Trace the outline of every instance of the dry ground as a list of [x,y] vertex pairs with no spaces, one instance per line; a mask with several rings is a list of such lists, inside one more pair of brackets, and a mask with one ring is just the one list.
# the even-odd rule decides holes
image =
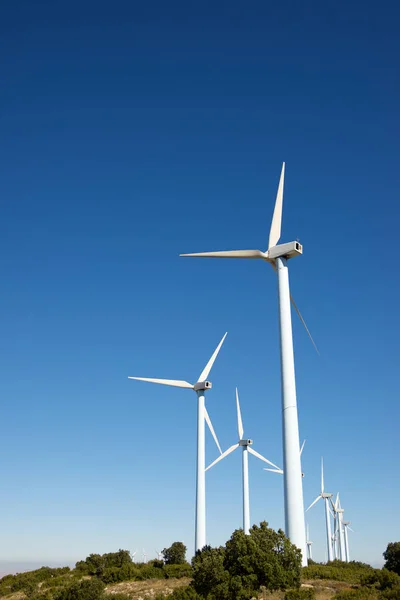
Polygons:
[[105,588],[105,592],[111,595],[117,593],[124,593],[129,595],[132,600],[144,600],[145,597],[151,597],[158,593],[163,592],[167,597],[175,589],[186,586],[192,581],[188,578],[175,579],[171,578],[169,579],[155,579],[140,581],[128,581],[109,585]]

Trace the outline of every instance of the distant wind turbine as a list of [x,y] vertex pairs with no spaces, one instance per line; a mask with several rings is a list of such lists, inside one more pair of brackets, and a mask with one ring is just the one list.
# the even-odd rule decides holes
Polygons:
[[332,550],[330,513],[329,506],[329,500],[330,502],[333,494],[325,492],[324,483],[324,474],[323,457],[321,460],[321,492],[315,500],[311,504],[307,509],[306,512],[312,508],[320,499],[323,499],[325,504],[326,535],[327,542],[328,560],[331,561],[333,560]]
[[155,550],[158,560],[163,560],[163,553],[159,551],[156,548]]
[[200,375],[196,383],[192,384],[186,381],[137,377],[128,377],[132,379],[176,387],[190,389],[196,392],[198,401],[197,405],[198,409],[197,430],[197,474],[196,497],[195,538],[195,550],[201,550],[206,544],[206,512],[205,508],[206,504],[205,491],[205,432],[204,421],[206,420],[212,434],[220,452],[222,451],[207,411],[205,405],[205,392],[211,388],[212,384],[207,379],[216,358],[226,337],[226,332]]
[[306,530],[306,535],[307,553],[307,558],[310,560],[312,560],[312,546],[313,542],[310,540],[309,535],[309,526],[307,523]]
[[212,467],[238,448],[242,446],[242,476],[243,498],[243,529],[246,534],[248,534],[250,529],[250,516],[249,493],[248,459],[248,452],[259,459],[279,470],[279,467],[251,448],[253,441],[249,439],[243,439],[244,431],[239,400],[238,390],[236,388],[236,399],[237,415],[238,435],[239,439],[237,443],[233,445],[223,453],[212,463],[207,467],[206,471],[212,468]]
[[142,554],[143,558],[143,562],[146,563],[147,563],[147,555],[145,549],[143,549]]
[[261,259],[271,264],[277,273],[278,281],[279,313],[281,357],[282,392],[283,450],[284,467],[285,531],[290,540],[302,551],[302,565],[307,566],[303,492],[299,448],[299,434],[293,344],[290,302],[292,303],[315,347],[317,349],[309,331],[290,293],[287,261],[293,257],[301,255],[303,251],[302,246],[298,241],[277,245],[281,235],[281,230],[285,163],[283,163],[270,230],[268,247],[267,251],[253,250],[239,250],[193,253],[180,255],[193,257]]
[[350,562],[349,542],[348,541],[348,530],[352,532],[354,532],[352,528],[350,526],[351,522],[349,521],[342,521],[343,527],[345,543],[346,562]]

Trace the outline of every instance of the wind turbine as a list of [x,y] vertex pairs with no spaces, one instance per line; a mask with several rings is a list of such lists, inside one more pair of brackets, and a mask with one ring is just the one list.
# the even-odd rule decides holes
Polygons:
[[135,552],[131,554],[132,560],[132,562],[135,562],[135,557],[137,553],[136,550]]
[[143,562],[146,563],[147,563],[147,555],[145,549],[142,550]]
[[197,416],[197,469],[196,492],[195,539],[195,551],[202,549],[206,544],[205,475],[205,432],[204,421],[206,421],[217,445],[221,454],[222,451],[205,406],[205,392],[212,388],[212,384],[207,379],[213,365],[227,334],[226,332],[200,375],[196,383],[192,384],[186,381],[137,377],[127,377],[132,379],[182,388],[192,389],[196,392],[198,401],[197,405],[198,409]]
[[180,256],[198,257],[260,259],[269,262],[277,273],[278,283],[282,393],[283,449],[283,458],[285,510],[285,528],[286,534],[290,539],[302,552],[302,565],[307,566],[303,493],[299,447],[299,436],[293,346],[292,328],[290,304],[292,302],[315,347],[310,333],[290,293],[287,261],[291,258],[301,255],[303,251],[302,246],[298,241],[277,245],[281,235],[281,228],[285,164],[283,163],[270,230],[268,249],[263,252],[259,250],[242,250],[207,252],[184,254]]
[[206,471],[208,470],[238,448],[242,446],[242,471],[243,493],[243,529],[246,534],[248,534],[250,529],[250,517],[249,494],[248,458],[248,453],[249,453],[277,469],[280,469],[276,465],[251,448],[253,441],[249,439],[243,439],[244,432],[239,400],[238,390],[236,389],[237,423],[238,425],[238,435],[239,439],[237,443],[233,445],[223,453],[212,463],[207,467]]
[[324,476],[323,459],[321,459],[321,492],[315,500],[311,504],[307,509],[306,512],[312,508],[320,499],[323,499],[325,504],[326,533],[327,538],[327,542],[328,560],[331,561],[333,560],[332,546],[331,539],[331,530],[330,513],[329,502],[332,498],[332,494],[325,492],[324,485]]
[[307,523],[306,532],[306,537],[307,551],[307,556],[308,560],[312,560],[312,546],[313,542],[311,540],[310,542],[309,533],[309,526]]
[[161,552],[156,549],[155,550],[158,560],[163,560],[163,556],[162,552]]
[[344,532],[343,529],[343,517],[344,509],[341,508],[340,499],[339,493],[338,492],[335,503],[331,502],[334,513],[335,521],[335,531],[337,542],[336,558],[342,561],[346,560]]
[[348,537],[348,530],[352,531],[353,533],[353,529],[350,526],[351,522],[349,521],[344,521],[342,522],[343,526],[345,543],[346,561],[346,562],[350,562],[349,546]]

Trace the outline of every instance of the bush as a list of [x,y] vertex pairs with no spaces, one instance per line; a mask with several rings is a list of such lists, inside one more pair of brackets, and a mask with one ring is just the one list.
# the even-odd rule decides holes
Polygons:
[[380,598],[387,600],[399,600],[400,598],[400,585],[396,585],[390,589],[387,589],[382,592],[381,591]]
[[164,600],[168,597],[168,600],[203,600],[203,597],[197,594],[192,586],[188,586],[183,588],[179,588],[173,591],[170,595],[166,596],[163,594],[159,594],[150,597],[146,597],[145,600],[151,600]]
[[165,577],[164,570],[162,569],[157,568],[150,565],[146,565],[140,569],[138,573],[138,580],[155,579],[162,579]]
[[93,578],[88,580],[84,580],[73,584],[64,589],[57,591],[54,595],[54,600],[101,600],[105,587],[103,582],[96,578]]
[[363,587],[360,588],[351,590],[345,590],[340,592],[333,597],[333,600],[377,600],[380,598],[379,591]]
[[169,578],[173,578],[192,577],[193,575],[193,569],[189,563],[180,564],[166,565],[165,564],[164,569],[165,577]]
[[375,569],[370,573],[363,576],[361,580],[361,585],[366,586],[373,586],[381,590],[391,589],[392,588],[400,585],[400,576],[393,572],[384,568],[381,570]]
[[285,595],[284,600],[315,600],[315,588],[301,588],[297,589],[288,590]]
[[228,584],[229,574],[224,567],[225,548],[221,547],[217,548],[212,548],[206,545],[201,551],[197,551],[195,556],[192,561],[193,573],[193,580],[192,585],[196,593],[206,598],[212,593],[217,597],[223,598]]
[[346,563],[339,561],[333,561],[326,564],[327,565],[318,564],[306,567],[302,569],[302,579],[326,579],[338,581],[343,581],[353,585],[360,584],[367,575],[374,572],[374,569],[369,565],[354,562]]

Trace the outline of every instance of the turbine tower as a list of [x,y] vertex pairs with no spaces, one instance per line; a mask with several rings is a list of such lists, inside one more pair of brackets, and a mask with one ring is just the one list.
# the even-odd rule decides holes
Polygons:
[[342,561],[346,561],[345,542],[343,527],[343,517],[344,509],[341,508],[340,499],[339,493],[338,492],[335,503],[331,500],[332,507],[334,512],[335,524],[335,535],[336,547],[335,558],[336,558]]
[[312,508],[320,499],[323,499],[325,504],[326,535],[327,543],[328,561],[333,561],[332,540],[330,514],[329,501],[331,501],[333,494],[325,492],[324,487],[324,476],[323,457],[321,460],[321,492],[315,500],[311,504],[307,509],[306,512]]
[[302,565],[307,566],[303,493],[301,471],[297,404],[291,316],[290,303],[292,302],[314,345],[313,341],[305,323],[298,310],[290,293],[287,260],[302,254],[302,245],[297,241],[277,245],[281,235],[281,229],[285,163],[283,163],[269,236],[268,250],[264,252],[257,250],[242,250],[224,251],[184,254],[180,256],[225,258],[261,259],[271,264],[277,273],[279,310],[282,394],[284,496],[285,504],[285,532],[290,539],[302,552]]
[[350,562],[349,544],[348,539],[348,530],[352,531],[353,533],[353,529],[350,526],[351,522],[349,521],[343,521],[342,524],[343,524],[344,536],[345,544],[346,562]]
[[206,421],[217,445],[221,454],[222,451],[205,406],[205,392],[212,388],[212,384],[207,379],[213,365],[227,334],[226,332],[219,344],[201,373],[197,382],[194,385],[186,381],[137,377],[127,377],[132,379],[182,388],[192,389],[196,392],[198,401],[197,404],[197,467],[196,490],[195,542],[195,550],[201,550],[206,544],[206,513],[205,482],[205,431],[204,422]]
[[248,452],[270,465],[279,470],[279,468],[273,463],[251,448],[253,441],[249,439],[243,439],[244,432],[239,400],[238,390],[236,389],[237,423],[238,421],[238,435],[239,439],[237,443],[231,446],[212,463],[207,467],[206,471],[212,468],[216,464],[238,448],[242,446],[242,474],[243,496],[243,529],[246,534],[248,534],[250,529],[250,517],[249,494],[248,460]]
[[309,533],[309,526],[307,523],[306,531],[306,535],[307,553],[307,558],[308,560],[312,560],[312,546],[313,542],[311,540],[310,542]]

